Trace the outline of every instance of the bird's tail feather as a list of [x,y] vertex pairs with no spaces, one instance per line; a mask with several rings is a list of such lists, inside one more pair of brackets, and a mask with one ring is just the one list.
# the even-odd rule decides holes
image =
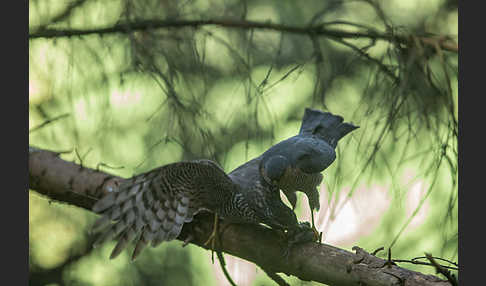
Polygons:
[[117,243],[110,256],[111,259],[117,257],[126,247],[131,241],[136,241],[136,245],[132,255],[132,260],[136,258],[145,247],[146,245],[150,244],[154,247],[164,241],[169,241],[174,239],[179,235],[185,221],[189,220],[188,216],[190,216],[189,201],[188,197],[178,196],[172,196],[165,192],[158,192],[159,197],[163,194],[164,198],[155,199],[151,191],[146,187],[149,181],[145,181],[140,184],[129,184],[121,186],[118,191],[111,193],[100,200],[93,206],[93,211],[102,214],[102,217],[97,220],[92,228],[92,232],[100,234],[92,247],[96,247],[109,240],[116,239]]
[[346,135],[359,127],[347,122],[343,122],[343,117],[333,114],[329,112],[322,112],[322,111],[309,108],[306,108],[299,133],[300,134],[314,134],[322,138],[327,142],[334,147],[336,147],[338,141]]

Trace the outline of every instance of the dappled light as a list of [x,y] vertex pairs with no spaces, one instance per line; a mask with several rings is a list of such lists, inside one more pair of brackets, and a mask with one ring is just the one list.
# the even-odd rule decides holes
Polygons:
[[[395,259],[410,259],[427,254],[458,262],[458,187],[457,183],[458,89],[457,2],[446,0],[422,1],[418,0],[300,1],[167,1],[143,0],[117,1],[43,1],[29,0],[29,145],[56,152],[61,159],[117,176],[127,178],[173,162],[206,158],[218,162],[226,173],[259,156],[274,144],[298,134],[305,108],[313,108],[339,115],[359,128],[338,142],[335,162],[322,172],[323,180],[319,187],[320,210],[314,214],[316,228],[322,235],[322,242],[350,251],[356,245],[370,252],[385,247],[375,255],[386,260],[389,247]],[[109,259],[114,241],[93,249],[92,223],[100,217],[92,212],[29,190],[29,272],[32,285],[229,285],[217,258],[212,264],[210,251],[190,243],[184,247],[179,239],[146,248],[134,262],[130,262],[132,244],[114,260]],[[226,269],[237,285],[275,285],[275,280],[254,263],[225,253]],[[295,213],[299,221],[311,221],[308,198],[299,191]],[[445,279],[430,265],[398,264],[402,267]],[[305,282],[294,276],[280,275],[291,285],[323,285],[314,281]],[[282,200],[290,207],[289,201],[281,194]]]

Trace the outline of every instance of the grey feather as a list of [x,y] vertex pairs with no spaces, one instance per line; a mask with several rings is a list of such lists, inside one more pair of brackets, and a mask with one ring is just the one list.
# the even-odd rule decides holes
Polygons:
[[175,239],[180,233],[185,222],[191,221],[194,214],[201,210],[209,210],[225,216],[224,210],[230,209],[224,205],[232,203],[231,197],[240,190],[216,163],[208,160],[196,160],[198,161],[180,162],[166,165],[136,176],[120,184],[117,190],[101,199],[93,206],[93,211],[102,214],[92,227],[92,232],[100,233],[94,245],[97,246],[106,241],[113,239],[119,240],[111,254],[112,259],[117,257],[129,243],[138,237],[132,257],[134,260],[148,244],[156,246],[163,241],[169,241]]
[[195,214],[201,211],[207,210],[217,214],[228,222],[264,224],[276,229],[295,231],[299,226],[295,213],[280,200],[279,188],[283,190],[294,208],[297,200],[295,190],[304,191],[307,195],[312,208],[319,209],[319,196],[317,187],[323,179],[320,172],[328,167],[335,159],[335,145],[339,139],[357,127],[348,123],[343,123],[343,117],[308,109],[299,135],[292,137],[273,146],[262,155],[242,165],[227,175],[219,165],[209,160],[199,160],[169,164],[138,175],[121,183],[116,190],[98,201],[93,207],[93,211],[102,215],[93,226],[93,231],[100,234],[94,245],[116,238],[117,243],[111,254],[111,258],[117,257],[131,241],[136,243],[131,258],[136,259],[147,245],[156,246],[165,241],[169,241],[178,237],[185,223],[192,221]]
[[[292,137],[282,141],[273,146],[261,155],[260,171],[262,176],[268,184],[274,185],[281,189],[287,197],[293,206],[295,206],[296,200],[295,192],[300,191],[304,192],[308,198],[310,207],[317,210],[320,209],[318,187],[322,181],[322,176],[321,172],[328,168],[336,159],[336,154],[335,149],[339,140],[358,127],[350,123],[343,122],[344,119],[340,116],[327,112],[306,108],[301,127],[298,135]],[[275,159],[281,157],[285,159]]]

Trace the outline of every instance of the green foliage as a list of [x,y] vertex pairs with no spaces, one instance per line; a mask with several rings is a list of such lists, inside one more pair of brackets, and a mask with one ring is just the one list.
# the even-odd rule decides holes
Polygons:
[[[64,159],[126,177],[175,161],[202,158],[215,159],[228,171],[258,155],[275,143],[298,133],[305,107],[329,110],[362,127],[340,142],[337,161],[324,172],[322,195],[330,204],[319,212],[324,221],[321,226],[339,246],[349,249],[356,244],[368,250],[392,246],[393,258],[408,259],[429,254],[457,261],[457,53],[426,46],[359,37],[353,39],[283,32],[257,28],[234,28],[212,25],[132,30],[131,25],[146,20],[163,21],[213,19],[247,20],[302,27],[312,23],[343,31],[370,33],[374,31],[420,36],[457,34],[457,6],[449,1],[390,0],[377,2],[369,1],[272,1],[101,1],[97,0],[65,1],[30,1],[29,6],[29,129],[57,116],[68,114],[29,134],[29,144],[56,151],[73,151],[62,155]],[[136,262],[130,263],[126,252],[116,260],[108,261],[109,245],[90,251],[89,227],[95,218],[94,214],[48,200],[30,191],[29,200],[29,265],[32,274],[60,270],[63,276],[56,283],[71,285],[223,285],[205,250],[192,246],[183,249],[179,240],[143,252]],[[47,29],[99,31],[80,36],[34,37]],[[304,196],[299,196],[298,217],[303,220],[308,216]],[[259,270],[252,285],[271,285],[269,278]],[[433,267],[400,264],[405,267],[433,274]],[[102,29],[126,22],[126,29],[104,33]],[[307,284],[295,278],[286,279],[294,285]],[[340,213],[358,215],[356,219],[339,217]]]

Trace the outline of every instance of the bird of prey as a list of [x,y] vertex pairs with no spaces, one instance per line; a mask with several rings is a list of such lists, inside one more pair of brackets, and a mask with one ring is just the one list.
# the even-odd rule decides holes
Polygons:
[[304,192],[308,198],[310,209],[311,207],[312,227],[315,231],[313,211],[320,209],[318,187],[323,178],[321,172],[330,166],[336,160],[336,154],[335,149],[339,140],[352,131],[360,127],[344,122],[342,117],[331,113],[313,109],[306,108],[299,134],[278,143],[270,148],[261,155],[260,166],[260,172],[264,180],[267,184],[276,186],[283,191],[294,209],[297,199],[295,191],[300,191]]
[[118,241],[109,258],[116,258],[130,241],[136,241],[136,245],[132,255],[132,260],[136,258],[144,247],[150,243],[154,247],[165,241],[169,241],[178,237],[184,224],[192,221],[195,214],[203,210],[207,210],[215,213],[215,227],[211,238],[215,234],[218,216],[229,222],[257,224],[263,223],[275,229],[286,230],[294,236],[311,228],[298,223],[295,213],[280,200],[279,191],[273,187],[263,187],[260,180],[257,164],[250,162],[238,168],[228,176],[216,162],[208,160],[195,160],[169,164],[136,176],[124,182],[118,187],[118,191],[110,193],[97,202],[93,207],[94,212],[104,215],[94,223],[93,231],[101,234],[93,245],[96,246],[114,238]]
[[[178,237],[184,224],[192,221],[194,216],[199,212],[205,210],[215,213],[215,227],[207,243],[212,240],[217,230],[218,216],[231,223],[265,224],[273,229],[280,230],[287,234],[288,244],[287,253],[292,244],[311,240],[308,235],[310,228],[306,223],[299,223],[294,212],[281,201],[279,187],[290,198],[298,190],[306,192],[309,197],[315,196],[315,188],[320,182],[319,172],[326,168],[335,159],[334,148],[338,140],[356,127],[346,123],[341,124],[343,118],[327,113],[306,109],[300,133],[270,148],[267,152],[237,168],[228,174],[215,162],[208,160],[198,160],[172,163],[135,176],[122,182],[115,191],[100,199],[93,207],[93,211],[103,216],[94,223],[93,231],[101,234],[93,245],[95,246],[114,238],[118,241],[109,258],[115,258],[131,241],[137,241],[132,256],[132,260],[138,256],[144,247],[150,244],[154,247],[165,241],[169,241]],[[318,205],[318,198],[317,203],[313,200],[312,208]]]

